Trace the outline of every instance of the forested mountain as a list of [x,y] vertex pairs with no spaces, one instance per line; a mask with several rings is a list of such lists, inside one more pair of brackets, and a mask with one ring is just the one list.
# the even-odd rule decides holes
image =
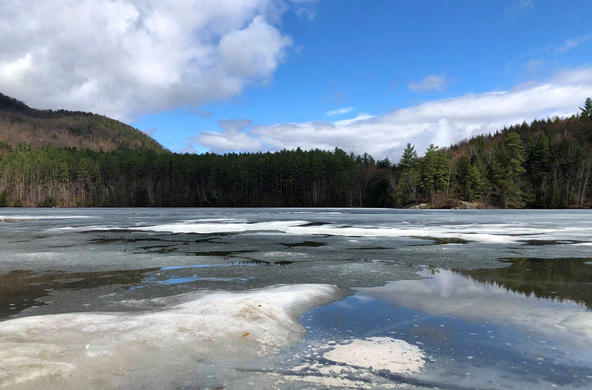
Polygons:
[[60,110],[39,110],[31,108],[16,99],[0,94],[0,140],[12,146],[16,146],[25,143],[37,148],[41,148],[47,145],[59,147],[71,147],[101,151],[109,151],[118,149],[129,150],[140,150],[163,151],[163,147],[150,137],[135,128],[104,116],[89,113]]
[[[539,120],[510,127],[491,135],[479,136],[444,149],[431,145],[420,158],[413,145],[408,145],[400,162],[394,165],[388,160],[376,161],[368,155],[358,156],[342,151],[296,150],[271,153],[217,154],[176,154],[149,147],[126,148],[121,144],[105,152],[75,147],[61,148],[50,145],[40,148],[30,144],[12,145],[0,142],[0,205],[9,206],[265,206],[404,207],[421,204],[425,207],[446,207],[471,206],[509,208],[533,207],[542,208],[591,207],[592,200],[592,102],[588,99],[580,114],[566,119]],[[67,114],[62,116],[57,112],[57,118],[88,114]],[[1,123],[6,121],[5,113],[0,113]],[[0,123],[0,135],[6,131]],[[22,106],[13,111],[28,110]]]

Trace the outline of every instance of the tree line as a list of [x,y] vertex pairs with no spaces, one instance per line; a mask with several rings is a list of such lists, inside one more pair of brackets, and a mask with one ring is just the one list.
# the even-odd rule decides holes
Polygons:
[[431,144],[421,157],[413,145],[408,144],[397,164],[386,159],[377,161],[369,155],[354,155],[337,148],[333,151],[313,150],[285,150],[272,153],[182,154],[144,150],[115,150],[106,152],[47,146],[38,149],[24,143],[15,147],[0,142],[0,206],[52,206],[67,207],[98,206],[154,206],[247,207],[251,206],[316,207],[405,207],[422,203],[429,207],[459,207],[469,202],[480,207],[520,208],[524,207],[541,208],[590,207],[592,196],[592,103],[589,98],[579,114],[565,119],[546,119],[509,127],[490,135],[481,135],[444,149]]

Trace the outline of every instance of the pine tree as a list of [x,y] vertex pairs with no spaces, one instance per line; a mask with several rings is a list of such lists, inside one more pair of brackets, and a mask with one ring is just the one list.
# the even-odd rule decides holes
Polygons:
[[588,97],[585,102],[583,107],[580,108],[581,111],[580,116],[582,119],[592,121],[592,98]]
[[467,156],[463,156],[459,160],[457,168],[456,177],[457,185],[459,194],[463,200],[470,202],[480,197],[484,188],[484,180],[479,167],[475,164],[471,164],[470,160]]
[[523,205],[522,192],[521,190],[522,178],[527,169],[524,168],[525,156],[525,150],[524,145],[518,133],[511,131],[505,135],[504,142],[500,146],[501,148],[497,156],[499,163],[504,169],[505,176],[501,178],[500,188],[503,192],[502,197],[504,207],[515,207]]
[[438,147],[431,143],[427,148],[424,156],[421,161],[420,168],[420,186],[424,193],[430,201],[434,201],[434,196],[437,190],[438,180],[437,182],[439,168],[438,153]]
[[417,159],[417,154],[415,150],[415,147],[413,146],[409,143],[408,142],[401,158],[399,165],[403,170],[408,170],[412,168],[415,164]]
[[401,177],[400,177],[395,196],[397,200],[396,202],[402,205],[416,201],[418,181],[418,169],[417,171],[418,159],[415,147],[408,142],[399,163],[399,167],[401,170]]

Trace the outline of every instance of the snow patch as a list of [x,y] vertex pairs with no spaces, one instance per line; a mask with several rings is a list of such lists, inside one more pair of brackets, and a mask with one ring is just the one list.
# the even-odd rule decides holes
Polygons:
[[284,232],[291,227],[301,225],[306,223],[306,221],[271,221],[267,222],[245,223],[238,222],[222,223],[178,223],[141,227],[134,228],[134,230],[160,232],[183,233],[212,234],[213,233],[234,233],[264,231],[280,231]]
[[242,221],[203,220],[198,223],[186,222],[149,226],[135,227],[134,230],[158,232],[206,234],[223,233],[246,233],[275,232],[283,234],[303,236],[312,235],[326,235],[350,237],[423,237],[454,238],[485,243],[501,244],[520,243],[524,235],[528,235],[530,239],[549,239],[553,237],[563,238],[572,236],[577,233],[582,233],[581,229],[575,230],[571,228],[556,229],[539,226],[535,227],[512,224],[478,224],[456,225],[421,226],[406,224],[401,224],[397,226],[343,226],[332,224],[317,226],[311,226],[309,221],[270,221],[249,223]]
[[0,387],[7,388],[25,382],[35,388],[75,388],[99,379],[103,386],[109,388],[110,380],[116,381],[116,371],[151,383],[150,378],[167,375],[167,371],[185,365],[187,370],[199,362],[239,359],[267,355],[296,342],[305,330],[298,320],[298,316],[315,306],[326,303],[338,297],[338,288],[328,285],[307,284],[278,286],[238,293],[226,292],[210,292],[147,300],[123,302],[127,306],[137,311],[110,313],[75,313],[26,317],[0,322]]
[[408,343],[403,340],[383,337],[373,337],[365,339],[355,339],[350,343],[335,346],[333,349],[325,353],[323,357],[331,361],[358,367],[370,368],[374,370],[387,370],[395,374],[407,374],[416,372],[422,369],[425,364],[425,355],[419,347]]

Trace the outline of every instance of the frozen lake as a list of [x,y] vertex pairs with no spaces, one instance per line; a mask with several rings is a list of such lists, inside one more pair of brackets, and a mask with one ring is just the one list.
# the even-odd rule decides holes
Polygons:
[[592,388],[592,211],[573,210],[475,210],[297,209],[2,209],[0,219],[0,387],[13,389],[146,388],[179,389],[367,388],[512,389]]

